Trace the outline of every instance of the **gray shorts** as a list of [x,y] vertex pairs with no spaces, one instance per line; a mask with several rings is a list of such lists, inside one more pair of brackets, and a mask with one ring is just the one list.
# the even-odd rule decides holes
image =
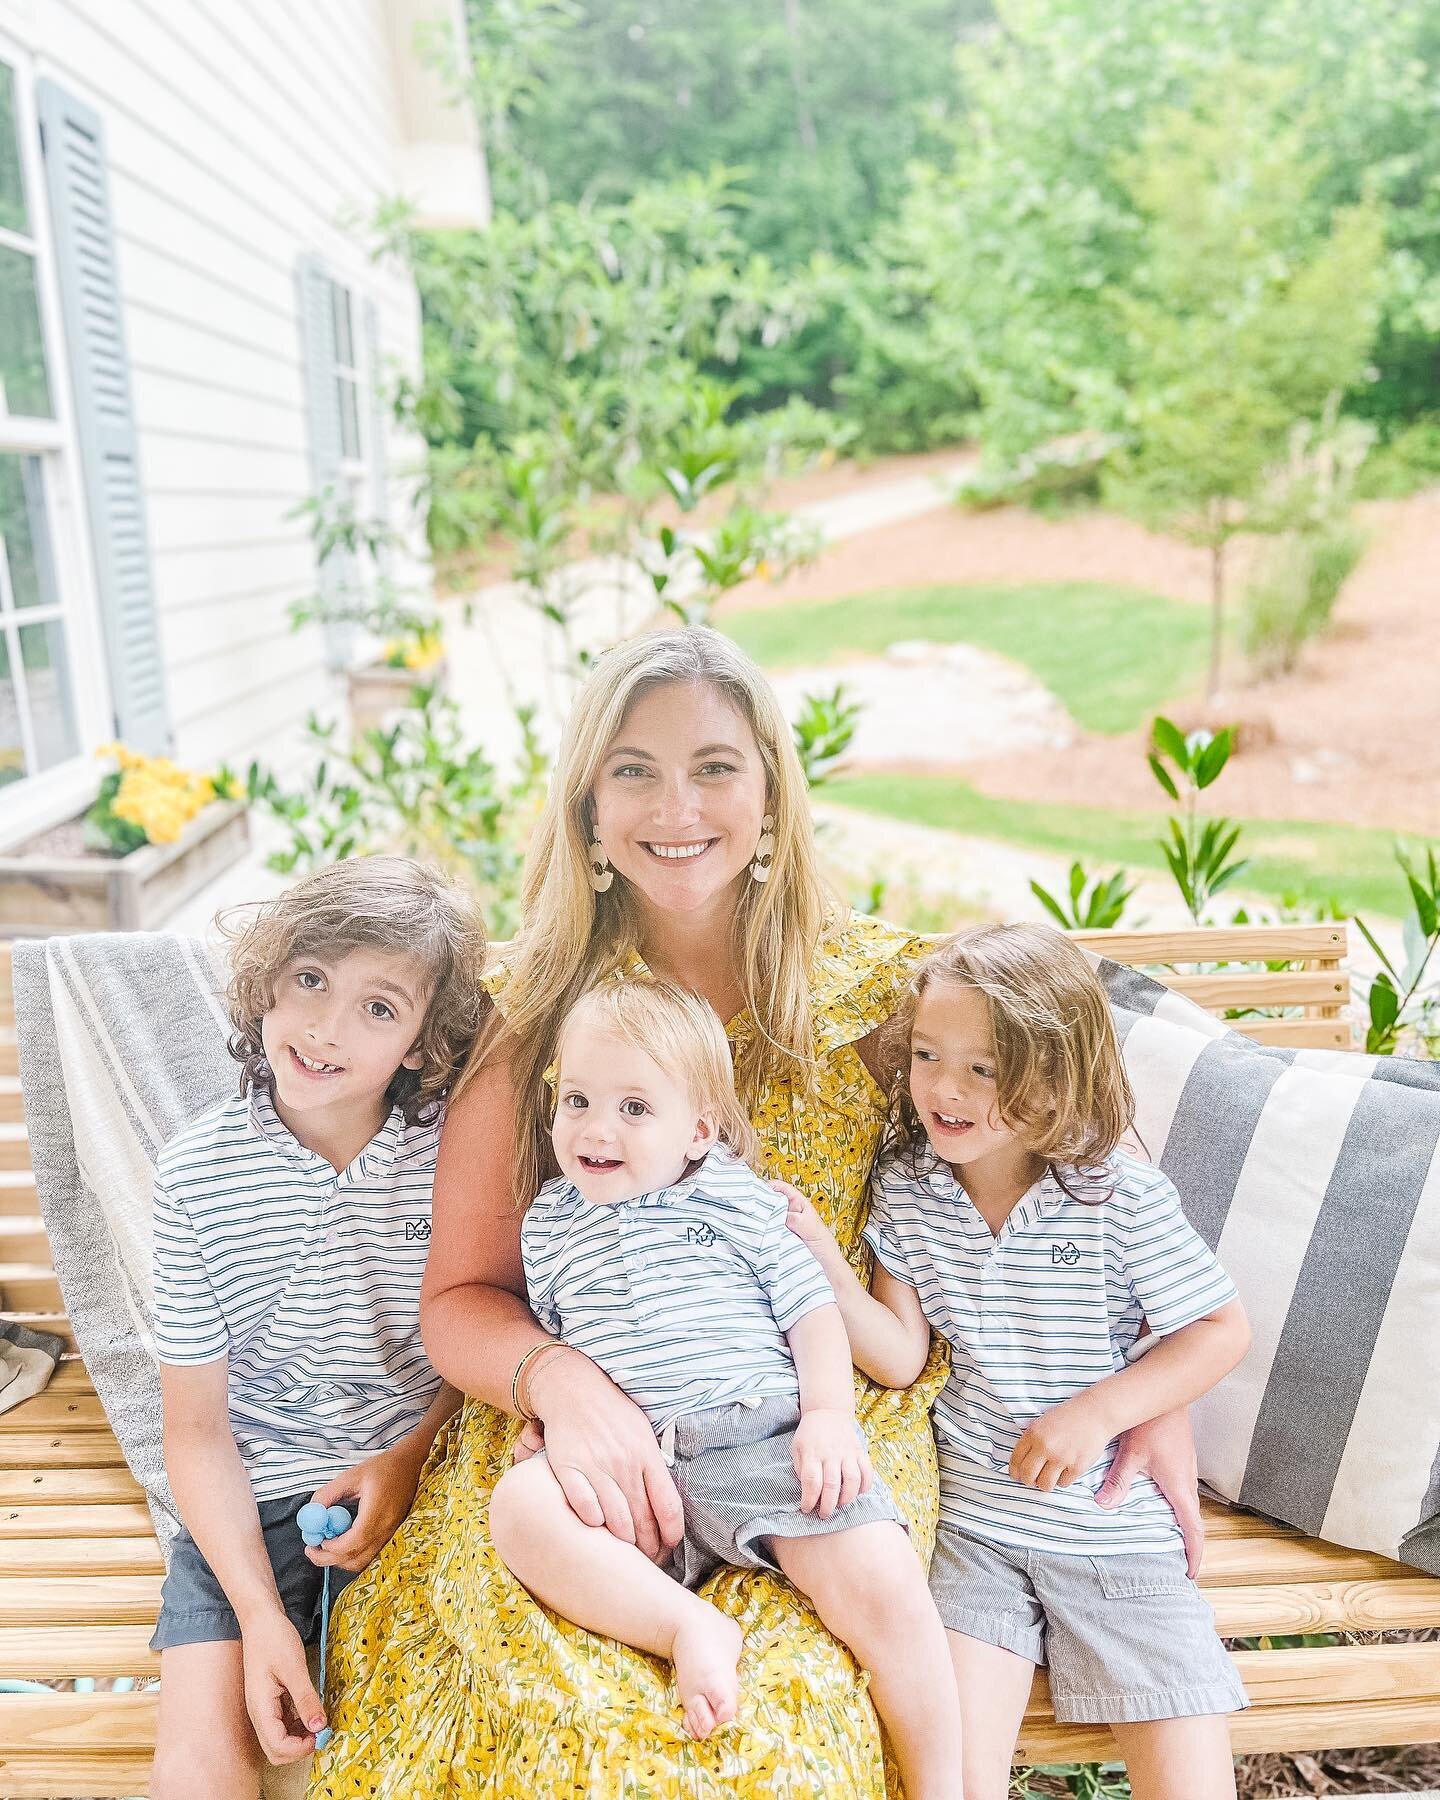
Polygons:
[[904,1524],[885,1484],[876,1476],[870,1489],[825,1519],[800,1510],[800,1485],[793,1466],[792,1446],[800,1415],[798,1403],[790,1398],[770,1398],[753,1407],[737,1403],[684,1416],[674,1424],[672,1472],[684,1507],[685,1537],[672,1554],[668,1570],[687,1587],[696,1588],[719,1566],[778,1568],[768,1540],[827,1535],[878,1521]]
[[1228,1713],[1249,1707],[1243,1686],[1217,1634],[1213,1612],[1187,1574],[1183,1551],[1102,1555],[1061,1554],[994,1544],[941,1524],[930,1574],[931,1591],[946,1629],[1010,1651],[1038,1665],[1049,1664],[1051,1696],[1056,1719],[1067,1722],[1122,1723]]
[[[157,1651],[197,1643],[240,1641],[242,1633],[236,1616],[220,1584],[188,1530],[182,1528],[172,1544],[168,1572],[163,1584],[160,1616],[149,1647]],[[258,1502],[258,1511],[266,1549],[285,1613],[307,1645],[318,1641],[323,1574],[304,1554],[305,1546],[295,1520],[299,1508],[311,1499],[311,1489],[296,1495]],[[330,1582],[331,1603],[355,1576],[333,1567]]]

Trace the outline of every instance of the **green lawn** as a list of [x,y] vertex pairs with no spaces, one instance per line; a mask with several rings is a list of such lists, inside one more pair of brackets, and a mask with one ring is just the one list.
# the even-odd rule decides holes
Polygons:
[[1159,706],[1195,687],[1203,675],[1208,627],[1204,608],[1138,591],[1092,583],[1009,587],[947,586],[887,589],[825,602],[783,605],[726,613],[716,622],[764,667],[779,668],[833,661],[848,654],[881,654],[893,642],[914,638],[973,644],[1021,663],[1060,698],[1076,721],[1087,730],[1114,735],[1145,724]]
[[[1122,866],[1163,873],[1166,867],[1157,840],[1164,828],[1164,815],[1034,803],[986,796],[962,780],[949,777],[872,775],[841,778],[825,783],[817,798],[933,827],[1023,846],[1081,861],[1091,871]],[[1301,902],[1320,903],[1333,898],[1346,910],[1400,916],[1407,910],[1408,896],[1392,852],[1396,834],[1349,825],[1246,820],[1240,848],[1252,858],[1234,890],[1277,900],[1288,895]]]

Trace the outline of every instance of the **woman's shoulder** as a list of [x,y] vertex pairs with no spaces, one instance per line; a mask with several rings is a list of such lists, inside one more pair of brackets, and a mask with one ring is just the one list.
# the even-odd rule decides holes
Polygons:
[[828,1049],[866,1037],[889,1018],[901,1002],[916,965],[931,946],[926,938],[880,919],[860,914],[848,913],[833,920],[822,934],[813,961],[812,994],[817,1048]]

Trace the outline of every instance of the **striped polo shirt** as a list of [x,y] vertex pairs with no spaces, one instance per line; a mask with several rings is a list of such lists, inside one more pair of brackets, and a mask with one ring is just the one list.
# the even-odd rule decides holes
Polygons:
[[167,1143],[158,1160],[154,1194],[154,1311],[157,1352],[162,1364],[202,1364],[228,1355],[230,1425],[257,1499],[277,1498],[312,1488],[395,1442],[416,1425],[438,1390],[439,1380],[422,1349],[418,1319],[419,1291],[427,1254],[440,1120],[407,1127],[399,1108],[343,1173],[298,1142],[280,1119],[263,1087],[218,1105]]
[[521,1241],[530,1305],[544,1327],[590,1357],[643,1409],[658,1433],[681,1415],[753,1398],[798,1395],[798,1379],[785,1335],[805,1314],[834,1301],[833,1290],[814,1255],[786,1226],[786,1200],[723,1146],[715,1147],[688,1178],[673,1186],[614,1204],[591,1203],[564,1177],[547,1181],[524,1217]]
[[909,1150],[883,1158],[875,1173],[866,1237],[886,1271],[916,1290],[925,1317],[952,1345],[952,1372],[933,1410],[941,1486],[940,1521],[996,1543],[1062,1553],[1106,1554],[1169,1549],[1183,1542],[1169,1505],[1148,1477],[1139,1479],[1115,1511],[1102,1510],[1093,1499],[1113,1460],[1113,1446],[1073,1485],[1047,1493],[1014,1481],[1007,1468],[1022,1431],[1039,1415],[1121,1369],[1144,1320],[1157,1337],[1177,1331],[1236,1297],[1234,1286],[1182,1213],[1174,1186],[1160,1171],[1118,1152],[1101,1171],[1061,1170],[1068,1187],[1090,1200],[1072,1199],[1049,1172],[1025,1194],[995,1237],[947,1165],[924,1143],[913,1161]]

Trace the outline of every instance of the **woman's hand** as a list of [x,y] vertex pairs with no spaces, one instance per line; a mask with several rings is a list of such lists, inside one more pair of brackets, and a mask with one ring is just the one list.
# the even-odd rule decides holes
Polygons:
[[602,1526],[623,1542],[634,1543],[652,1561],[659,1562],[682,1539],[684,1526],[680,1497],[646,1415],[587,1358],[576,1352],[549,1358],[529,1385],[528,1399],[540,1422],[549,1463],[574,1514],[589,1526]]
[[1204,1528],[1199,1509],[1197,1463],[1188,1409],[1177,1409],[1130,1429],[1121,1436],[1112,1466],[1096,1496],[1097,1504],[1109,1511],[1121,1504],[1136,1476],[1147,1473],[1172,1509],[1184,1538],[1188,1572],[1193,1580],[1198,1574],[1204,1547]]

